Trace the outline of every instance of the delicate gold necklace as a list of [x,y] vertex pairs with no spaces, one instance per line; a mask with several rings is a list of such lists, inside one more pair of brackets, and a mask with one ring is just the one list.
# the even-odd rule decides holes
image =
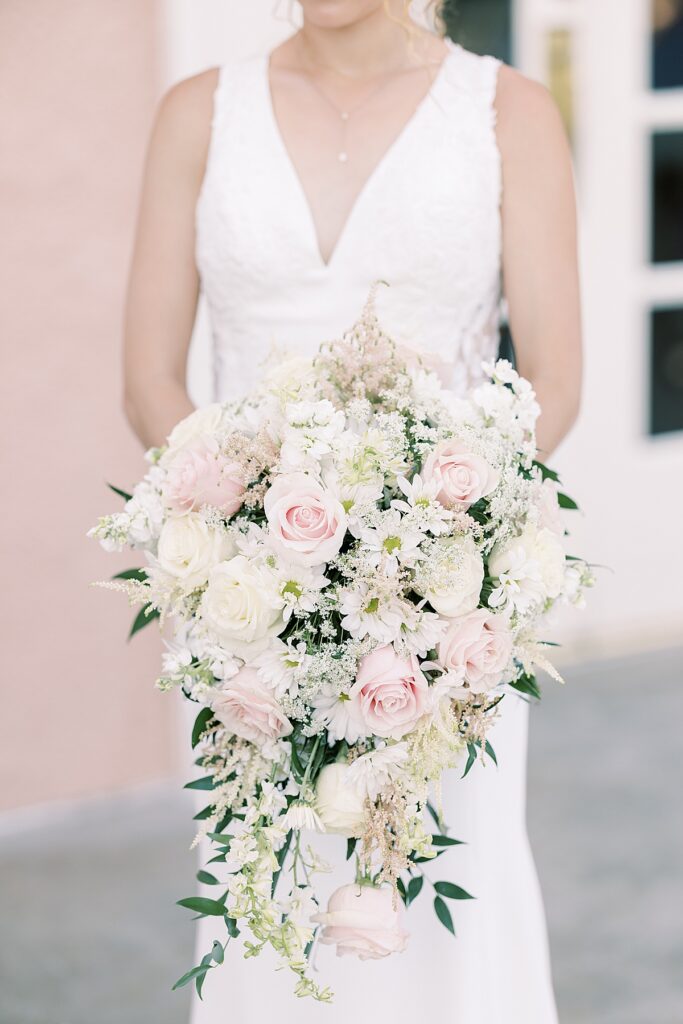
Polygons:
[[[340,121],[340,145],[337,154],[338,163],[347,164],[349,157],[347,144],[348,124],[350,120],[356,113],[367,105],[373,98],[387,87],[394,75],[410,69],[405,66],[387,73],[383,81],[365,97],[353,106],[340,108],[309,73],[308,79],[311,85],[332,110]],[[304,57],[302,40],[300,51]]]

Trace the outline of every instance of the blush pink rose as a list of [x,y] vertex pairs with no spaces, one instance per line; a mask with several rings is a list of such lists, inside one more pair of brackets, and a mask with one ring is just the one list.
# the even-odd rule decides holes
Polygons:
[[306,566],[318,565],[328,561],[338,553],[342,545],[347,526],[347,518],[343,507],[333,493],[302,472],[279,476],[266,493],[264,503],[271,541],[275,549],[293,563]]
[[255,744],[289,735],[292,730],[292,725],[280,708],[272,692],[264,685],[255,669],[245,666],[217,693],[212,702],[211,707],[216,718],[232,733]]
[[450,627],[438,645],[437,652],[439,664],[445,669],[461,676],[471,691],[477,693],[487,692],[501,682],[512,652],[512,638],[507,621],[503,616],[490,613],[487,609],[479,609],[451,621]]
[[380,888],[369,885],[349,884],[339,888],[330,897],[326,913],[313,914],[311,920],[323,926],[320,936],[321,943],[336,945],[337,956],[354,955],[362,960],[383,958],[395,952],[402,952],[406,947],[409,935],[403,926],[403,912],[401,902],[395,909],[393,891],[387,887]]
[[428,457],[422,469],[421,475],[424,481],[435,482],[439,485],[437,500],[447,508],[466,509],[494,490],[499,481],[499,474],[482,458],[468,451],[466,445],[455,437],[440,442]]
[[352,712],[366,728],[368,733],[387,738],[399,739],[411,731],[427,709],[428,697],[428,684],[415,655],[400,657],[390,644],[376,648],[360,660],[356,680],[349,691]]
[[173,511],[181,513],[199,509],[203,505],[210,505],[220,509],[228,515],[232,515],[241,507],[245,490],[242,467],[238,463],[223,456],[216,441],[211,438],[201,438],[176,453],[169,460],[164,488],[164,496],[167,506]]

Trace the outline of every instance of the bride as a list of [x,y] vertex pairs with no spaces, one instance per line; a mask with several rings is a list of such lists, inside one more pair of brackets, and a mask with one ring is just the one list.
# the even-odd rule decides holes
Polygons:
[[[375,279],[389,282],[377,297],[380,320],[397,342],[419,348],[456,390],[467,387],[497,350],[501,291],[507,302],[519,369],[534,384],[542,409],[538,444],[545,456],[560,442],[576,418],[580,388],[580,327],[572,170],[560,118],[546,91],[492,58],[477,56],[410,20],[404,0],[301,0],[303,27],[272,53],[207,71],[172,88],[161,104],[150,145],[129,290],[125,336],[125,407],[132,426],[145,446],[160,444],[175,423],[192,409],[185,385],[186,359],[200,288],[206,295],[211,316],[215,397],[224,401],[252,387],[271,348],[310,355],[321,340],[335,338],[355,320]],[[291,996],[289,978],[274,972],[267,956],[245,960],[231,947],[225,966],[208,973],[202,1001],[195,999],[192,1024],[306,1021],[411,1022],[419,1015],[465,1024],[552,1024],[557,1020],[549,969],[543,910],[525,828],[525,770],[528,705],[510,696],[490,735],[500,766],[477,764],[463,782],[454,775],[444,783],[444,814],[453,834],[467,842],[440,861],[452,878],[478,898],[458,905],[455,939],[437,924],[428,901],[414,903],[406,922],[413,936],[406,952],[381,961],[333,960],[329,948],[318,950],[318,961],[337,996],[331,1008]],[[209,917],[199,924],[199,955],[211,948],[215,926]],[[323,836],[320,843],[343,865],[337,837]]]

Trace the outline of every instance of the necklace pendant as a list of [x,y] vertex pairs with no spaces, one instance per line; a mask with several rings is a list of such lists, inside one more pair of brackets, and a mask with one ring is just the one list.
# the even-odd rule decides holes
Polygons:
[[340,163],[344,163],[348,162],[348,156],[347,152],[343,151],[340,151],[337,158]]

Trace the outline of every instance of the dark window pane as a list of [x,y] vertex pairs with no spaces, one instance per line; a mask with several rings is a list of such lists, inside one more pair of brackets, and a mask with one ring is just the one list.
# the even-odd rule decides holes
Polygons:
[[651,317],[650,388],[650,433],[657,434],[683,430],[683,307],[653,310]]
[[652,0],[653,20],[652,65],[652,82],[654,89],[683,87],[683,0]]
[[652,183],[653,193],[652,204],[653,208],[652,229],[652,258],[654,262],[683,261],[683,131],[654,133],[652,140]]
[[511,0],[446,0],[440,7],[449,37],[474,53],[491,54],[508,63],[512,63],[512,41]]

